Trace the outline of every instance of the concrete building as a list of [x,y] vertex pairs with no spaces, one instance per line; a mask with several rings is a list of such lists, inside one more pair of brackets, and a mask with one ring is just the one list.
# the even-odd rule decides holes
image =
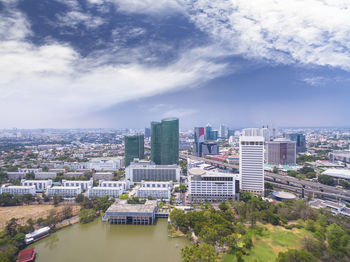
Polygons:
[[263,136],[265,141],[269,141],[271,138],[270,129],[267,127],[264,127],[260,128],[248,128],[242,129],[242,136]]
[[219,137],[222,138],[227,138],[228,133],[228,129],[225,125],[221,124],[219,130]]
[[126,200],[122,201],[117,201],[108,208],[103,219],[108,222],[112,224],[138,224],[145,225],[154,224],[156,219],[156,213],[158,209],[157,206],[157,201],[147,200],[145,204],[128,204]]
[[170,181],[176,182],[180,181],[180,177],[181,169],[178,165],[156,165],[150,161],[139,161],[133,162],[125,169],[126,176],[126,180],[129,180],[131,182],[141,182],[142,180],[149,181]]
[[275,139],[277,140],[267,142],[266,145],[266,158],[267,164],[272,165],[296,165],[296,143],[297,142],[284,139]]
[[97,172],[93,174],[93,179],[98,180],[112,180],[114,176],[114,173],[110,172]]
[[99,187],[103,187],[120,188],[118,187],[122,188],[123,192],[123,193],[130,189],[130,182],[128,181],[108,181],[100,180],[99,183]]
[[46,192],[47,196],[53,197],[51,196],[57,195],[65,197],[75,197],[82,193],[82,188],[79,186],[55,186],[47,188]]
[[106,196],[118,198],[123,192],[123,189],[120,187],[93,187],[88,189],[88,196],[89,198],[98,197],[102,197]]
[[141,183],[140,187],[143,188],[169,188],[171,191],[173,188],[173,182],[171,181],[141,181]]
[[200,157],[204,157],[208,155],[218,155],[219,153],[219,144],[218,142],[208,141],[207,142],[201,143],[200,146]]
[[326,175],[327,175],[337,179],[341,179],[350,180],[350,170],[348,169],[339,169],[331,168],[326,170],[321,174]]
[[343,163],[347,165],[350,164],[350,150],[333,150],[333,151],[329,153],[330,160],[331,162],[335,162],[338,161]]
[[36,192],[42,192],[52,185],[52,180],[28,180],[22,179],[21,181],[21,185],[24,186],[35,186]]
[[57,173],[55,172],[38,172],[36,173],[35,174],[35,179],[52,179],[57,176]]
[[194,130],[194,136],[193,151],[193,155],[197,156],[201,156],[201,144],[204,143],[205,139],[205,131],[204,127],[195,127]]
[[189,200],[194,202],[201,201],[221,201],[231,199],[238,199],[239,189],[239,176],[235,174],[223,173],[220,172],[206,171],[202,169],[195,168],[188,171],[188,196]]
[[36,174],[37,173],[42,172],[42,168],[18,168],[18,172],[22,172],[26,174],[32,173]]
[[171,190],[168,188],[159,188],[155,187],[151,188],[141,187],[136,190],[136,196],[143,199],[147,199],[148,197],[152,197],[153,199],[162,200],[169,200],[171,196]]
[[260,136],[240,136],[240,161],[239,167],[241,179],[240,186],[241,190],[244,191],[262,194],[264,190],[264,137]]
[[179,160],[179,118],[167,118],[159,122],[151,122],[151,157],[152,161],[158,165],[169,165],[178,164]]
[[25,177],[26,173],[22,172],[8,172],[6,173],[9,179],[23,179]]
[[79,187],[83,190],[87,190],[92,187],[93,187],[93,179],[89,179],[91,180],[62,180],[62,186],[65,187]]
[[71,178],[75,177],[75,178],[84,176],[85,173],[81,172],[66,172],[68,173],[64,173],[64,177]]
[[144,137],[146,138],[150,138],[151,134],[151,129],[149,128],[145,128],[144,133]]
[[125,162],[123,157],[106,157],[104,158],[92,158],[88,163],[87,161],[86,167],[92,170],[92,169],[96,171],[114,171],[124,167],[125,166]]
[[14,195],[21,195],[30,194],[34,196],[36,194],[36,190],[34,185],[32,186],[18,186],[2,185],[0,189],[0,194],[7,193]]
[[298,133],[294,133],[292,134],[288,134],[287,137],[288,138],[291,140],[296,142],[296,151],[297,155],[299,153],[306,152],[306,139],[304,134]]
[[125,166],[129,166],[132,161],[136,158],[139,159],[143,159],[144,157],[144,135],[135,135],[131,136],[125,136],[124,141],[125,139]]

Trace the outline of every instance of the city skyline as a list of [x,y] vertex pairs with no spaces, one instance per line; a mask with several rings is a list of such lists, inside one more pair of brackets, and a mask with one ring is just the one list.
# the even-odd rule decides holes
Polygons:
[[317,1],[254,2],[238,1],[162,1],[86,0],[52,1],[13,0],[0,2],[0,83],[1,111],[0,120],[2,128],[48,128],[145,127],[154,119],[177,117],[181,119],[181,129],[205,124],[209,121],[214,127],[222,123],[234,127],[248,127],[265,125],[302,127],[307,126],[350,126],[348,100],[350,96],[349,49],[350,15],[346,3]]

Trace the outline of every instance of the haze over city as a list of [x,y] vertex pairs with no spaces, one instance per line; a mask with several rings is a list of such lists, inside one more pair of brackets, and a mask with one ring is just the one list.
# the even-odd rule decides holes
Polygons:
[[350,68],[350,19],[348,1],[258,1],[215,1],[211,0],[185,1],[164,0],[160,1],[142,0],[65,0],[59,1],[41,0],[8,0],[0,2],[0,111],[0,124],[4,128],[121,127],[142,128],[154,119],[172,116],[181,118],[181,129],[209,123],[217,127],[221,123],[234,127],[261,126],[267,124],[277,126],[349,126]]

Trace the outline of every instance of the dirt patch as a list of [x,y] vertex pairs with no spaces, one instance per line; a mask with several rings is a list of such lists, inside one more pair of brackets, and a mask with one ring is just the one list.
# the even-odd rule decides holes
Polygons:
[[[24,225],[29,218],[36,220],[39,218],[46,218],[51,210],[55,210],[57,213],[61,213],[66,206],[62,205],[55,207],[52,205],[28,205],[26,206],[18,206],[4,207],[0,207],[0,231],[4,229],[8,221],[12,218],[17,218],[19,224]],[[77,215],[81,207],[77,205],[68,205],[72,207],[73,215]]]

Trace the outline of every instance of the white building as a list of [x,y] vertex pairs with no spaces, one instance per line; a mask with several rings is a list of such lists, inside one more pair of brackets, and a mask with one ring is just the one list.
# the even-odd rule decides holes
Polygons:
[[28,180],[22,179],[21,181],[21,185],[24,186],[35,186],[36,192],[42,192],[52,185],[52,180]]
[[102,197],[106,196],[113,197],[117,198],[118,197],[123,193],[123,189],[120,187],[93,187],[88,189],[88,196],[89,198],[98,197]]
[[0,193],[8,193],[14,195],[19,195],[30,194],[34,196],[36,193],[36,191],[35,186],[16,186],[2,185],[2,187],[0,189]]
[[57,195],[67,197],[75,197],[83,192],[80,186],[55,186],[53,187],[47,188],[46,192],[48,196],[52,196]]
[[271,137],[269,128],[264,127],[262,128],[248,128],[242,129],[242,136],[260,136],[264,137],[265,142],[266,141],[269,141]]
[[130,189],[130,182],[128,181],[109,181],[99,180],[99,187],[103,187],[122,188],[123,192],[125,192]]
[[326,175],[327,175],[337,179],[343,179],[350,180],[350,169],[339,169],[331,168],[326,170],[321,174]]
[[171,181],[141,181],[141,188],[168,188],[172,190],[173,188],[173,182]]
[[93,169],[97,171],[111,170],[117,170],[124,167],[124,158],[120,157],[115,157],[117,158],[94,158],[90,160],[87,164],[87,167],[91,169]]
[[89,179],[91,180],[62,180],[62,185],[65,187],[79,187],[83,190],[86,190],[92,187],[93,187],[93,179]]
[[36,173],[35,174],[35,179],[51,179],[57,176],[57,173],[55,172],[38,172]]
[[42,169],[40,168],[18,168],[18,172],[22,172],[26,174],[30,173],[34,173],[35,174],[42,171]]
[[188,171],[188,196],[190,201],[221,201],[231,199],[237,199],[239,191],[239,175],[235,174],[226,173],[209,171],[204,170],[195,168]]
[[26,174],[23,172],[7,172],[7,175],[9,179],[20,179],[24,178]]
[[112,180],[114,176],[114,173],[110,172],[97,172],[93,174],[93,179],[98,180]]
[[136,196],[140,198],[146,198],[151,197],[154,199],[158,199],[169,200],[171,195],[171,190],[168,188],[149,188],[141,187],[136,190]]
[[126,180],[133,182],[141,182],[142,180],[149,181],[174,181],[172,182],[180,181],[181,168],[177,165],[156,165],[150,161],[138,161],[136,162],[131,162],[129,166],[125,169],[126,175]]
[[239,166],[241,179],[240,186],[242,191],[257,193],[262,194],[264,190],[264,137],[258,136],[240,136],[240,157]]

